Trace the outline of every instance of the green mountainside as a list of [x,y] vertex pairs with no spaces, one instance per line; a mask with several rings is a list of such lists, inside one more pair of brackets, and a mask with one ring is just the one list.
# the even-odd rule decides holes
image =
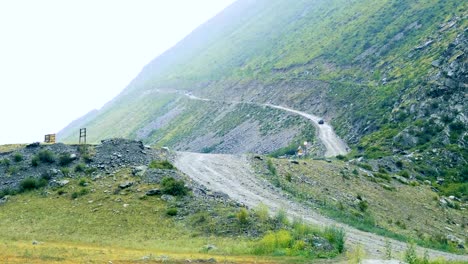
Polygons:
[[[456,182],[445,187],[466,195],[466,184],[468,172],[467,160],[466,133],[468,111],[466,102],[467,80],[467,2],[456,0],[434,0],[420,1],[386,0],[377,1],[365,0],[295,0],[240,0],[200,27],[171,49],[148,64],[121,94],[96,113],[69,126],[58,134],[63,142],[77,142],[77,126],[87,127],[91,141],[96,142],[107,137],[123,137],[139,139],[148,144],[193,151],[231,153],[254,152],[267,153],[280,149],[286,150],[303,140],[314,141],[314,156],[324,152],[315,138],[313,126],[297,116],[266,108],[256,104],[269,103],[286,106],[320,116],[333,125],[338,135],[348,143],[352,150],[347,159],[361,158],[376,161],[388,171],[425,179],[445,178],[446,182]],[[187,92],[218,101],[214,102],[192,100],[183,95]],[[227,102],[245,102],[240,104]]]

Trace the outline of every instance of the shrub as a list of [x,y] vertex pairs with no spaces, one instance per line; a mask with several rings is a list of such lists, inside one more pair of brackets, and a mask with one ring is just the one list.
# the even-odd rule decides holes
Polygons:
[[51,151],[47,150],[43,150],[38,153],[39,160],[44,163],[54,163],[55,161],[55,156]]
[[324,237],[332,244],[336,247],[339,253],[345,252],[344,251],[345,237],[345,233],[343,229],[342,228],[332,227],[327,227],[324,232]]
[[79,198],[77,197],[83,196],[89,193],[89,190],[85,188],[82,188],[81,190],[77,192],[73,192],[71,195],[71,198],[74,199]]
[[361,212],[366,212],[368,208],[368,202],[364,200],[360,200],[358,204],[358,207]]
[[84,172],[86,167],[87,166],[81,163],[80,163],[76,165],[74,169],[75,172]]
[[163,194],[167,194],[177,196],[183,196],[187,194],[188,193],[188,189],[189,188],[185,187],[184,181],[180,180],[177,180],[171,177],[164,177],[161,182],[161,190]]
[[70,169],[65,167],[63,167],[60,169],[64,176],[69,176],[70,172]]
[[149,168],[154,169],[171,170],[175,168],[170,162],[166,160],[162,161],[161,161],[154,160],[150,163]]
[[40,161],[39,157],[37,156],[33,156],[32,161],[31,159],[31,164],[33,167],[37,167],[39,165]]
[[412,242],[411,242],[407,244],[407,248],[405,251],[404,260],[409,264],[415,264],[417,261],[417,257],[416,253],[415,244]]
[[409,178],[410,176],[409,172],[406,170],[402,170],[404,171],[400,171],[402,172],[400,173],[402,177]]
[[41,188],[46,186],[47,184],[47,180],[43,179],[38,179],[31,177],[29,178],[23,179],[20,183],[20,189],[22,192],[26,191],[30,191],[32,190]]
[[88,185],[87,180],[85,178],[81,178],[79,181],[78,185],[81,186],[83,186],[84,187]]
[[13,195],[17,194],[18,190],[16,190],[12,188],[7,187],[7,188],[4,189],[0,191],[0,198],[2,198],[8,195]]
[[10,160],[9,160],[5,158],[5,159],[0,160],[0,164],[2,164],[7,167],[10,165]]
[[243,225],[248,223],[249,214],[247,210],[248,209],[243,208],[242,207],[236,215],[237,220],[238,218],[239,223]]
[[272,159],[268,159],[267,163],[267,167],[269,171],[271,174],[276,176],[277,174],[276,168],[275,167],[272,161],[270,160]]
[[397,160],[399,161],[396,161],[395,165],[399,168],[401,168],[399,169],[403,168],[403,164],[404,165],[402,161],[401,160]]
[[291,173],[288,172],[286,175],[286,179],[289,183],[290,182],[292,181],[292,177]]
[[15,153],[13,156],[13,160],[17,163],[22,161],[23,160],[23,156],[19,153]]
[[59,164],[62,166],[66,166],[73,162],[74,159],[73,159],[69,153],[64,153],[60,155],[59,160]]
[[166,210],[166,214],[169,216],[176,216],[178,212],[177,208],[169,208]]
[[285,249],[291,247],[293,240],[292,236],[290,232],[286,230],[280,230],[276,232],[270,232],[265,235],[257,244],[255,249],[255,253],[260,254],[265,254],[272,253],[276,251],[281,249]]
[[258,217],[261,222],[266,222],[269,218],[269,212],[268,208],[265,204],[261,203],[254,209],[255,213]]
[[289,224],[289,220],[288,220],[286,211],[282,209],[280,209],[275,216],[275,218],[277,222],[285,225]]
[[346,156],[339,154],[341,155],[337,155],[336,158],[339,160],[347,161],[348,160]]
[[19,171],[18,167],[14,166],[9,166],[7,170],[6,169],[6,173],[11,175],[15,174]]
[[366,170],[371,171],[373,170],[372,166],[366,163],[359,163],[358,166]]

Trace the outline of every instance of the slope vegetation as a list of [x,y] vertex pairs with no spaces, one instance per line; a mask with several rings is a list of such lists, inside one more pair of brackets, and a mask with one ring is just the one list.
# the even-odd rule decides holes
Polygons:
[[[231,147],[232,141],[222,139],[229,138],[241,143],[251,137],[250,133],[234,133],[241,123],[248,130],[258,131],[256,122],[276,122],[276,112],[254,117],[245,112],[234,122],[220,105],[209,105],[201,102],[196,106],[189,107],[176,95],[171,99],[162,91],[187,90],[200,97],[230,101],[268,103],[287,106],[297,110],[323,117],[353,149],[352,156],[374,159],[389,157],[388,163],[404,162],[412,177],[445,178],[447,183],[466,182],[467,154],[466,149],[467,106],[465,101],[467,37],[467,2],[455,0],[406,1],[402,0],[364,1],[333,0],[269,1],[239,0],[216,17],[196,30],[173,48],[148,64],[120,95],[97,113],[93,120],[84,123],[94,135],[94,141],[110,136],[124,136],[137,138],[140,130],[144,141],[153,144],[163,144],[183,150],[186,143],[207,142],[203,147],[198,143],[185,149],[196,151],[205,150],[236,153],[241,151]],[[274,144],[275,148],[287,147],[292,143],[310,139],[296,131]],[[215,116],[234,126],[210,126],[205,123],[206,118]],[[64,141],[75,141],[68,128],[62,133]],[[266,153],[272,149],[256,147],[243,150]],[[449,186],[462,193],[466,185]],[[214,134],[222,136],[205,139],[204,135]],[[236,135],[232,137],[225,137],[231,131]],[[263,136],[260,141],[271,139]]]

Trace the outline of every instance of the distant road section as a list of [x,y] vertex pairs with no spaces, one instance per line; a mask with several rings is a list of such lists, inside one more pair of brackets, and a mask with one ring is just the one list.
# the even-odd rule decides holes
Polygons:
[[[250,103],[247,104],[252,104],[269,107],[293,113],[304,117],[312,121],[314,125],[318,130],[318,135],[319,139],[325,147],[326,151],[324,157],[333,157],[339,155],[344,155],[348,153],[348,147],[344,141],[336,135],[332,127],[328,123],[321,124],[317,123],[322,119],[320,117],[303,112],[293,109],[287,107],[269,104],[264,104]],[[208,101],[218,101],[214,100],[203,98],[198,97],[191,94],[186,94],[184,95],[193,100]],[[230,103],[244,103],[234,101]]]
[[313,115],[286,107],[269,104],[265,104],[265,106],[286,111],[300,115],[312,121],[312,122],[318,129],[318,136],[320,140],[326,148],[325,157],[331,157],[339,155],[344,155],[348,153],[348,147],[344,141],[336,135],[333,129],[330,125],[326,123],[322,124],[317,124],[321,118]]

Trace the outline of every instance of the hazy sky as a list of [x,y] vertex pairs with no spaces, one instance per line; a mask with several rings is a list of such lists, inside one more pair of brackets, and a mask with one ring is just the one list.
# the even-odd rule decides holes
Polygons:
[[72,121],[93,109],[98,108],[118,94],[140,71],[148,62],[175,44],[198,26],[236,0],[61,0],[0,0],[0,144],[42,141],[44,134],[56,133]]

